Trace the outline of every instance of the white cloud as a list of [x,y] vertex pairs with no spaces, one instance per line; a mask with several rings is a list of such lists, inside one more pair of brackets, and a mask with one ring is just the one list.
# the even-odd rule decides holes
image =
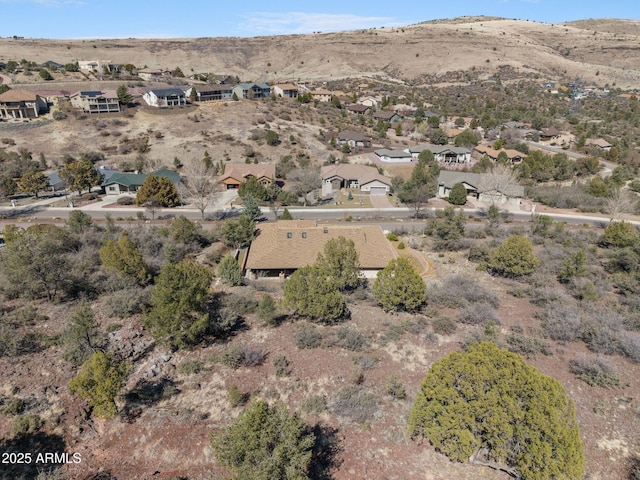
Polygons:
[[235,27],[240,31],[253,35],[262,35],[299,34],[307,33],[351,30],[385,26],[390,27],[402,24],[392,17],[371,17],[348,14],[329,14],[298,12],[284,12],[280,13],[262,12],[253,12],[244,16],[245,21]]

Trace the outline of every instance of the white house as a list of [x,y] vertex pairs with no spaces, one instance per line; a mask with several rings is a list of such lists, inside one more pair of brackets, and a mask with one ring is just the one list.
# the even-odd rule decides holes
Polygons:
[[381,161],[388,163],[410,163],[412,160],[412,154],[404,150],[393,150],[384,148],[375,151],[374,153],[379,157]]
[[148,105],[161,108],[178,106],[182,106],[186,105],[186,97],[184,92],[179,88],[166,88],[164,89],[156,89],[150,90],[143,95],[143,98]]
[[376,168],[371,166],[356,164],[335,164],[321,167],[322,185],[322,195],[325,197],[342,188],[359,188],[361,192],[365,192],[374,195],[385,195],[390,192],[391,184],[391,179],[380,174]]

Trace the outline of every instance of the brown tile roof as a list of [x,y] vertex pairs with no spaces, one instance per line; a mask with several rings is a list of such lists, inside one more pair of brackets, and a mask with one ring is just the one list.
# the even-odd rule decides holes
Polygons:
[[379,110],[374,113],[374,118],[385,120],[388,120],[397,115],[398,115],[398,113],[392,110]]
[[12,89],[0,94],[0,102],[9,102],[32,101],[36,101],[38,95],[33,92],[25,90],[16,89]]
[[320,95],[332,95],[332,92],[328,90],[324,89],[319,89],[317,90],[311,91],[309,92],[311,96]]
[[377,180],[387,185],[391,186],[391,179],[380,174],[376,168],[370,166],[354,164],[335,164],[321,167],[321,175],[323,180],[329,179],[337,176],[345,180],[357,179],[360,185],[366,184],[372,181]]
[[479,145],[473,148],[478,152],[484,154],[495,160],[501,152],[505,152],[507,158],[511,160],[515,158],[523,158],[527,156],[520,151],[513,149],[505,149],[495,150],[489,146],[483,145]]
[[284,90],[298,90],[298,87],[295,85],[288,83],[284,83],[286,84],[276,84],[274,87],[276,86],[281,89]]
[[344,140],[348,141],[349,140],[366,142],[370,141],[370,137],[365,134],[361,132],[347,130],[339,132],[337,136],[338,140]]
[[601,148],[607,148],[611,147],[611,144],[605,140],[601,138],[597,138],[599,139],[587,139],[585,143],[587,144],[585,145],[592,145],[597,146]]
[[[317,254],[323,251],[325,243],[330,239],[341,236],[353,240],[363,269],[373,269],[384,268],[396,256],[380,227],[376,225],[338,226],[333,225],[317,226],[314,221],[280,221],[276,223],[264,223],[259,225],[259,234],[251,244],[245,268],[253,270],[282,269],[296,269],[316,262]],[[287,238],[290,232],[292,238]],[[305,232],[306,238],[302,237]]]
[[354,104],[352,105],[348,105],[346,108],[347,110],[352,111],[358,113],[363,113],[367,111],[371,107],[364,105],[358,104]]
[[267,178],[275,179],[276,176],[275,171],[275,164],[227,164],[225,168],[225,172],[222,176],[222,180],[230,178],[240,181],[244,181],[249,176],[254,176],[257,178],[269,177]]

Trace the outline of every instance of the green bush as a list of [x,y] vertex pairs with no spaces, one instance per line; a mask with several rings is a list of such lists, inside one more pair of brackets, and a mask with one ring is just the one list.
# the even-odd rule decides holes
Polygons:
[[466,352],[455,352],[433,364],[418,392],[409,417],[409,433],[414,439],[425,438],[437,449],[456,461],[467,461],[472,455],[485,451],[484,459],[502,465],[524,480],[551,478],[569,480],[583,478],[585,461],[573,403],[559,382],[529,366],[518,355],[499,348],[493,342],[482,342],[470,346]]
[[386,383],[385,388],[386,393],[394,400],[404,400],[406,397],[406,391],[404,386],[398,376],[394,373],[389,376]]
[[426,286],[423,280],[406,258],[400,257],[390,261],[390,263],[382,270],[378,274],[373,286],[373,294],[377,302],[381,305],[384,310],[391,311],[397,311],[401,310],[414,311],[420,308],[426,302]]
[[457,327],[457,323],[453,318],[447,317],[438,316],[432,320],[432,327],[434,332],[441,335],[450,335],[456,332]]
[[518,235],[513,235],[506,240],[498,247],[490,251],[488,264],[490,269],[495,273],[503,276],[514,277],[530,274],[536,270],[540,262],[536,255],[534,254],[531,242],[528,238]]
[[238,286],[243,284],[243,278],[242,271],[238,263],[234,257],[230,255],[226,255],[221,261],[216,271],[217,275],[222,281],[224,283],[230,286]]
[[291,373],[290,367],[290,363],[286,356],[282,355],[276,355],[273,360],[273,364],[275,369],[276,376],[281,377],[285,377],[290,375]]
[[277,403],[272,406],[263,401],[256,401],[247,407],[231,425],[212,435],[212,446],[218,463],[231,469],[236,479],[300,479],[307,478],[312,456],[312,448],[315,442],[314,434],[308,433],[308,428],[296,414],[291,414],[285,405]]
[[354,329],[350,328],[346,326],[342,326],[336,330],[336,335],[338,339],[337,344],[342,348],[353,351],[360,351],[367,343],[366,338],[358,331]]
[[196,374],[200,372],[204,369],[204,362],[197,360],[188,360],[181,362],[178,366],[178,370],[181,374],[190,375]]
[[87,400],[95,415],[104,418],[112,418],[117,412],[115,398],[124,384],[125,379],[132,366],[127,362],[117,363],[110,354],[99,351],[91,356],[82,366],[80,373],[70,381],[69,386],[70,390]]
[[464,205],[467,200],[467,191],[464,185],[460,183],[453,184],[453,186],[449,194],[448,200],[450,204],[457,205]]
[[322,395],[313,395],[306,398],[301,402],[300,408],[303,412],[311,414],[319,414],[324,412],[327,408],[327,403],[326,398]]
[[401,250],[406,248],[404,242],[399,242],[396,249]]
[[395,234],[391,233],[387,235],[387,239],[390,241],[396,241],[398,240],[398,236]]
[[244,406],[249,400],[249,394],[242,392],[236,384],[233,384],[228,390],[228,397],[230,405],[233,408],[240,406]]
[[28,435],[32,435],[36,433],[41,429],[44,424],[43,420],[37,415],[33,414],[31,415],[20,416],[13,419],[11,423],[11,427],[12,433],[14,437],[19,437]]

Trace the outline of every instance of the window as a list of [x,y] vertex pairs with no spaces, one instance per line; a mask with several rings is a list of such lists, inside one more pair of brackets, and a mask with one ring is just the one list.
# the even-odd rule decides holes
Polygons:
[[288,239],[292,238],[292,232],[287,232],[287,237]]
[[325,227],[324,226],[323,233],[327,234],[328,233],[328,229],[329,228]]
[[302,232],[301,235],[303,239],[306,238],[307,238],[307,234],[306,232]]

